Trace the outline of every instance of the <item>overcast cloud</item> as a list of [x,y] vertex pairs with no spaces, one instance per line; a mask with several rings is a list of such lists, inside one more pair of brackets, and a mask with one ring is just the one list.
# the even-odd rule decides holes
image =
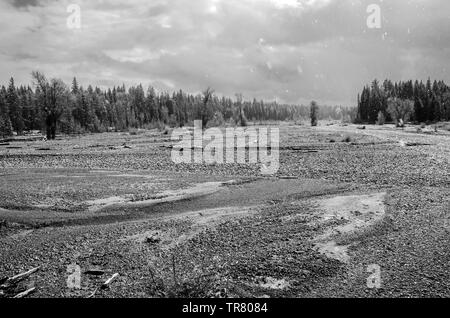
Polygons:
[[[218,93],[232,96],[241,91],[246,99],[254,98],[293,103],[305,103],[313,99],[323,103],[355,104],[357,94],[364,84],[376,78],[397,80],[430,78],[450,82],[448,63],[450,59],[450,2],[446,0],[386,0],[382,1],[318,0],[127,0],[94,1],[9,0],[0,2],[0,58],[1,80],[4,85],[12,75],[18,83],[31,84],[31,70],[39,69],[51,77],[59,77],[69,82],[74,75],[81,83],[102,86],[142,84],[153,85],[162,90],[182,89],[195,94],[210,85]],[[366,7],[372,3],[378,4],[381,9],[382,22],[381,29],[368,29]],[[70,3],[79,4],[81,9],[81,29],[69,29],[66,24],[68,15],[67,8]]]

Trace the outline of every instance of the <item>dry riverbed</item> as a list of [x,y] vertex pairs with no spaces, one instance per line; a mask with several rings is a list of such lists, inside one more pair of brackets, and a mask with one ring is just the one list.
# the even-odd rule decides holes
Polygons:
[[[0,150],[0,281],[39,266],[38,270],[18,284],[2,291],[7,297],[35,288],[27,297],[321,297],[448,297],[450,293],[449,249],[450,213],[450,136],[446,133],[417,133],[414,128],[399,131],[392,127],[369,126],[364,131],[352,126],[333,125],[313,128],[300,126],[280,126],[280,171],[271,177],[260,175],[259,164],[191,165],[176,165],[170,161],[170,136],[147,130],[134,136],[124,133],[103,134],[80,137],[63,137],[51,142],[17,142],[17,147]],[[79,266],[81,273],[81,289],[68,287],[68,266]],[[372,264],[380,267],[381,288],[371,288],[366,284]],[[115,273],[119,273],[106,289],[100,286]]]

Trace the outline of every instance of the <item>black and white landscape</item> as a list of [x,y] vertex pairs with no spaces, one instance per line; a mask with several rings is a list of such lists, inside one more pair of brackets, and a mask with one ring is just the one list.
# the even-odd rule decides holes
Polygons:
[[341,297],[419,298],[450,297],[450,2],[442,0],[164,0],[98,1],[9,0],[0,2],[0,282],[0,298],[124,298],[244,298]]

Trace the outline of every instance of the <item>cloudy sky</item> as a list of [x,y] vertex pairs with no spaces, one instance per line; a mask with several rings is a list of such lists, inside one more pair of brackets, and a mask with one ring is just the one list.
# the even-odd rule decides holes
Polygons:
[[[375,78],[396,80],[415,79],[441,79],[450,84],[450,1],[444,0],[195,0],[108,0],[103,1],[8,0],[0,2],[0,80],[4,85],[12,75],[18,83],[31,84],[31,70],[40,70],[50,77],[59,77],[68,82],[75,75],[83,85],[91,84],[103,87],[123,84],[129,85],[141,83],[145,86],[152,85],[162,90],[182,89],[194,94],[211,85],[218,94],[233,96],[240,91],[246,99],[254,98],[293,103],[306,103],[313,99],[323,103],[353,105],[362,86]],[[381,28],[369,28],[367,24],[367,8],[371,3],[380,6]],[[68,12],[69,4],[77,4],[81,10],[81,28],[74,28],[73,11]]]

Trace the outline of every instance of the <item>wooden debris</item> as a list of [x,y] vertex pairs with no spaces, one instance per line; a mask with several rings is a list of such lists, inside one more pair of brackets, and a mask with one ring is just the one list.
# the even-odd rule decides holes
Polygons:
[[405,146],[411,147],[418,146],[428,146],[433,145],[428,143],[412,142],[407,142],[406,141]]
[[102,284],[101,288],[103,289],[108,288],[110,284],[111,284],[113,280],[119,276],[119,273],[116,273],[114,274],[107,280]]
[[154,235],[149,236],[146,238],[146,242],[149,243],[153,244],[158,243],[162,240],[161,239],[158,235],[158,233],[157,233]]
[[16,283],[28,277],[40,269],[40,266],[38,266],[26,272],[19,274],[7,279],[4,284],[0,286],[0,288],[6,288],[11,285]]
[[[317,152],[320,150],[324,150],[324,147],[320,146],[307,145],[304,145],[300,146],[292,146],[280,147],[279,150],[297,151],[301,151],[306,153],[311,152],[311,153],[316,152]],[[270,147],[267,148],[270,149]]]
[[35,291],[35,287],[33,287],[29,289],[18,294],[13,297],[14,298],[22,298],[26,296]]
[[95,294],[97,292],[98,288],[96,288],[91,294],[86,297],[88,298],[92,298]]
[[100,269],[92,268],[93,269],[89,269],[84,272],[85,274],[90,275],[99,275],[99,276],[104,274],[105,272],[105,271]]

